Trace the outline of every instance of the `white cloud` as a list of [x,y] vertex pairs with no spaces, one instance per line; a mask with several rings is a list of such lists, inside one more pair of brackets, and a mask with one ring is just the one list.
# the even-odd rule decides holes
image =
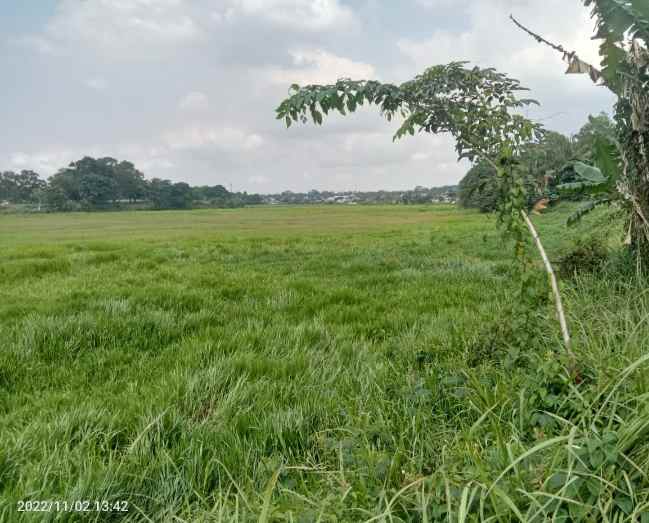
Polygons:
[[176,47],[198,41],[204,37],[203,30],[190,13],[187,12],[185,3],[180,0],[91,0],[83,2],[76,0],[61,0],[54,15],[47,24],[42,34],[26,37],[22,39],[43,53],[53,54],[74,53],[81,49],[90,48],[112,58],[126,59],[152,57],[164,50],[171,51]]
[[211,126],[199,124],[195,124],[167,133],[164,137],[165,143],[172,149],[192,149],[213,148],[229,152],[238,152],[255,150],[261,147],[264,143],[263,137],[255,133],[249,133],[237,128]]
[[248,182],[255,185],[263,185],[267,184],[271,181],[268,177],[261,175],[255,175],[248,178]]
[[431,157],[430,153],[417,152],[412,155],[411,158],[414,161],[423,161],[427,160]]
[[232,23],[236,15],[235,9],[231,7],[222,10],[218,10],[212,11],[211,16],[212,20],[219,24],[224,23]]
[[349,27],[356,20],[351,8],[341,5],[338,0],[233,0],[234,4],[242,14],[260,17],[268,20],[279,26],[296,30],[315,31],[323,31],[331,29]]
[[145,159],[141,161],[137,164],[138,168],[139,168],[145,172],[150,172],[152,171],[173,169],[176,165],[175,163],[167,159],[161,158],[153,158],[149,159]]
[[471,0],[415,0],[416,3],[428,9],[436,9],[450,7],[459,7],[467,4]]
[[339,56],[320,49],[308,49],[304,50],[294,50],[290,51],[294,67],[290,69],[280,69],[276,68],[269,71],[269,77],[272,83],[286,85],[297,83],[302,85],[324,83],[335,83],[338,79],[349,77],[353,78],[372,79],[376,77],[375,67],[370,64],[354,61],[348,58]]
[[[561,57],[550,49],[541,45],[518,29],[509,19],[509,13],[514,11],[517,17],[544,33],[547,38],[562,44],[568,49],[577,51],[584,60],[598,64],[598,43],[591,41],[592,29],[588,11],[577,3],[566,5],[565,0],[546,0],[542,3],[525,0],[495,0],[487,2],[473,0],[469,11],[469,27],[462,31],[454,31],[446,29],[436,29],[429,38],[421,39],[402,38],[396,43],[401,52],[413,61],[419,69],[435,64],[461,60],[466,60],[483,67],[494,66],[515,76],[546,77],[555,74],[562,68]],[[562,17],[552,17],[552,23],[548,24],[547,12],[562,12]],[[434,3],[441,0],[419,0],[420,4]]]
[[91,89],[98,91],[102,91],[107,89],[108,85],[105,79],[101,77],[93,77],[85,80],[85,85]]
[[24,169],[33,170],[45,176],[50,176],[73,161],[81,157],[75,157],[71,151],[63,150],[47,150],[34,153],[17,152],[10,155],[9,159],[9,163],[13,169],[20,170]]
[[186,111],[199,111],[207,109],[209,105],[209,100],[207,95],[201,92],[195,91],[189,93],[182,98],[179,103],[179,109]]

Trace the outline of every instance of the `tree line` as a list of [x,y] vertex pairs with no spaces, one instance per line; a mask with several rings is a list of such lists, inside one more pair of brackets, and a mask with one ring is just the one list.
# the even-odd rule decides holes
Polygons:
[[229,192],[223,185],[207,186],[191,186],[187,183],[155,178],[148,181],[133,163],[108,157],[100,158],[85,157],[60,170],[46,181],[35,172],[30,170],[0,172],[0,204],[30,204],[39,210],[66,211],[132,208],[175,209],[188,209],[194,207],[239,207],[250,204],[263,203],[259,195]]
[[[556,187],[574,182],[577,176],[575,167],[582,163],[590,165],[594,163],[593,156],[597,137],[609,138],[615,136],[615,124],[605,112],[595,116],[589,116],[588,121],[574,136],[569,137],[559,133],[547,131],[539,142],[526,145],[518,160],[525,177],[524,182],[528,199],[530,204],[545,196],[551,202],[558,198]],[[459,184],[458,197],[459,204],[467,208],[475,208],[485,212],[496,211],[499,199],[499,190],[494,168],[486,162],[478,161],[468,172]],[[573,198],[577,199],[583,196],[576,193]]]

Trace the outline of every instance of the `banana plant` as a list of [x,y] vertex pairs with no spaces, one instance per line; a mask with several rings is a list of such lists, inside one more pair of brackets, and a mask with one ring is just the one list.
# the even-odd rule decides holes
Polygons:
[[[636,256],[639,273],[649,264],[649,45],[649,0],[581,0],[585,6],[591,9],[592,16],[596,21],[596,32],[593,38],[600,41],[601,64],[599,68],[581,60],[578,54],[548,40],[529,29],[513,17],[514,23],[536,40],[560,53],[568,64],[567,74],[588,74],[593,82],[612,91],[618,98],[615,108],[615,119],[617,126],[618,151],[621,162],[617,162],[620,171],[615,175],[603,173],[617,188],[616,200],[623,201],[629,227],[628,244]],[[588,203],[588,207],[594,208],[599,200],[593,199]]]
[[594,165],[590,165],[580,161],[570,162],[569,167],[574,174],[569,182],[561,183],[555,187],[559,198],[572,198],[576,196],[585,201],[574,213],[570,215],[567,222],[569,226],[577,224],[585,216],[601,205],[609,205],[620,200],[619,180],[622,173],[621,161],[618,149],[619,145],[611,138],[600,136],[595,138],[594,149]]

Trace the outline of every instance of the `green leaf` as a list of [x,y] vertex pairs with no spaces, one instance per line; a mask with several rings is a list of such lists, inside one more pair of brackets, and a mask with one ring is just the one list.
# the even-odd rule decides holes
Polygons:
[[615,182],[619,177],[621,173],[621,162],[619,153],[615,143],[601,135],[597,135],[594,141],[593,150],[595,163],[598,167],[603,175],[608,181],[609,185]]
[[603,175],[601,170],[596,167],[591,166],[582,162],[577,161],[572,164],[581,181],[588,182],[594,184],[601,184],[606,182],[607,178]]

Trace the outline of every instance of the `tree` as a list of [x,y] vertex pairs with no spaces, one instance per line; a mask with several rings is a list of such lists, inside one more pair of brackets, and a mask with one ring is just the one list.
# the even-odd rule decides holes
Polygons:
[[114,177],[90,172],[83,175],[80,180],[79,188],[79,192],[81,200],[86,207],[98,207],[106,205],[109,202],[116,199],[117,193],[117,183]]
[[469,208],[476,208],[483,212],[492,212],[497,209],[498,201],[498,192],[496,184],[496,173],[493,167],[486,162],[482,161],[475,164],[460,182],[459,187],[459,203],[462,207]]
[[604,137],[610,140],[616,137],[616,125],[606,113],[601,113],[595,116],[589,115],[588,121],[578,132],[573,138],[575,153],[575,158],[588,161],[592,161],[594,156],[595,142],[598,137]]
[[46,184],[35,171],[28,170],[23,170],[16,178],[16,182],[17,202],[27,202],[32,203],[37,201],[36,192],[43,189],[46,185]]
[[[69,167],[61,169],[50,178],[48,185],[48,201],[56,201],[60,204],[62,199],[74,202],[80,202],[81,198],[80,191],[80,174],[71,163]],[[60,208],[59,204],[56,209]]]
[[639,267],[649,262],[649,91],[649,48],[649,3],[645,0],[582,0],[585,6],[592,8],[592,15],[596,20],[597,31],[594,38],[601,40],[600,55],[602,60],[601,70],[585,62],[574,52],[567,51],[563,46],[555,44],[530,30],[512,17],[513,22],[538,41],[559,52],[568,63],[568,74],[588,74],[594,83],[605,86],[618,97],[615,109],[616,139],[612,141],[614,148],[611,155],[604,161],[608,164],[617,163],[620,175],[615,184],[617,196],[614,200],[626,211],[630,245],[637,258]]
[[191,208],[192,200],[192,190],[190,186],[184,182],[176,183],[172,183],[171,181],[154,178],[150,182],[148,186],[148,195],[156,209],[186,209]]
[[49,181],[49,189],[51,193],[47,201],[57,202],[57,209],[62,209],[70,206],[61,206],[62,197],[86,208],[90,208],[107,205],[110,201],[115,202],[119,196],[117,179],[115,175],[116,160],[111,158],[96,159],[89,157],[85,157],[80,160],[72,163],[66,168],[59,170]]
[[24,170],[19,173],[9,171],[0,173],[0,200],[5,200],[17,203],[33,203],[37,201],[37,192],[43,189],[47,185],[35,171],[28,170]]
[[134,202],[144,198],[146,193],[146,187],[143,173],[136,169],[133,163],[126,161],[122,161],[113,166],[113,170],[116,181],[118,195],[120,199],[125,199]]
[[105,207],[109,205],[117,205],[119,200],[136,201],[145,197],[146,193],[146,183],[143,175],[131,162],[121,161],[108,157],[96,159],[91,157],[85,157],[80,160],[72,163],[67,167],[60,170],[49,179],[46,198],[50,206],[58,210],[67,210],[79,207],[90,208]]
[[540,252],[550,279],[566,348],[571,355],[570,340],[556,277],[532,223],[527,216],[525,191],[518,167],[521,153],[530,143],[537,142],[542,133],[542,128],[517,112],[536,101],[518,98],[518,93],[525,90],[518,81],[492,69],[468,68],[465,62],[454,62],[450,64],[431,67],[412,80],[398,86],[371,81],[343,79],[332,85],[291,86],[289,96],[277,108],[277,118],[284,120],[289,128],[293,122],[307,122],[309,118],[319,125],[330,111],[336,111],[343,115],[353,112],[365,103],[378,106],[382,114],[389,120],[398,115],[405,119],[395,135],[395,139],[418,132],[445,133],[453,136],[458,157],[484,161],[493,168],[498,180],[499,198],[499,221],[516,241],[516,252],[524,257],[524,227],[528,228]]
[[[527,199],[526,205],[529,209],[540,199],[547,196],[547,189],[549,183],[573,157],[574,149],[572,142],[569,138],[559,133],[546,131],[538,142],[531,143],[523,147],[518,161],[521,179],[525,187]],[[465,207],[477,208],[484,212],[491,212],[497,210],[500,197],[498,189],[498,182],[495,169],[486,162],[482,161],[474,165],[460,183],[460,204]]]

